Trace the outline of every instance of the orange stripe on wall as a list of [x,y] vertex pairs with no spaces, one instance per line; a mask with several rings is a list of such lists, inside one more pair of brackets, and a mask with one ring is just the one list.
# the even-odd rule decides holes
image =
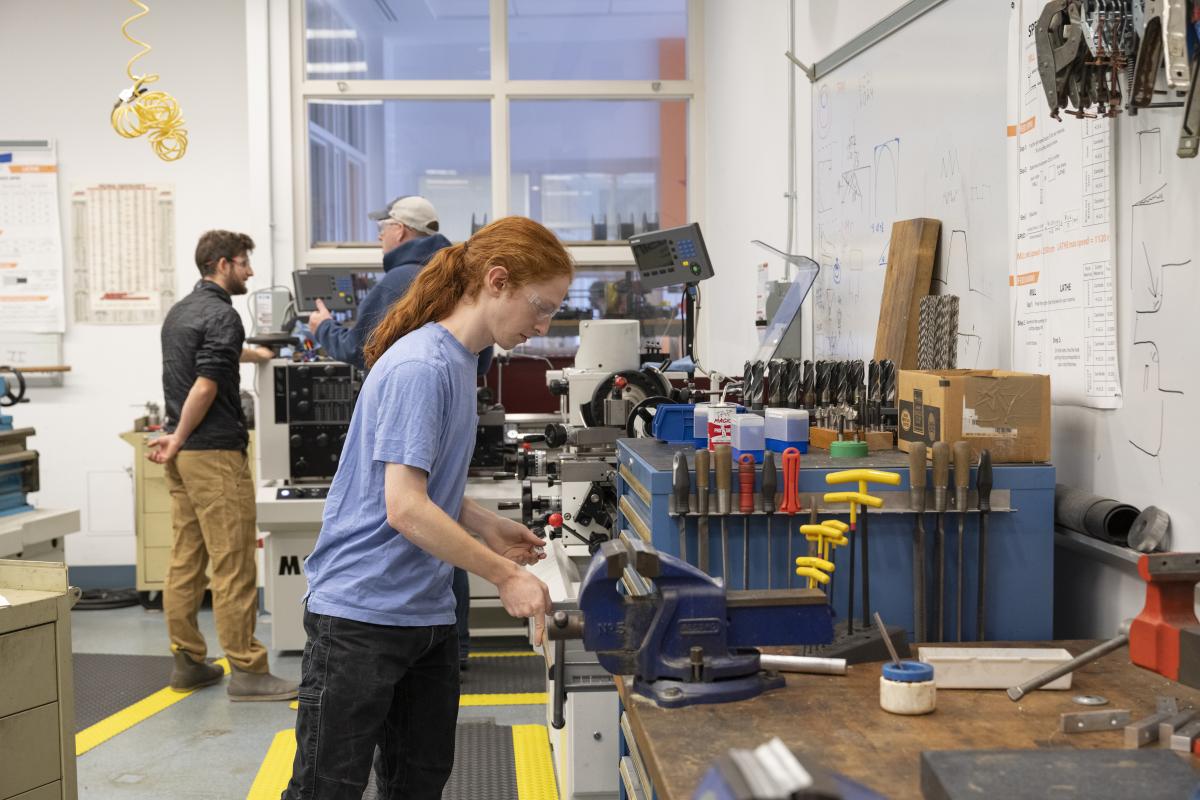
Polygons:
[[52,173],[56,172],[56,165],[9,165],[8,169],[12,173]]
[[[687,205],[687,152],[688,148],[687,125],[687,101],[662,101],[660,105],[660,169],[658,185],[659,197],[660,228],[668,228],[682,226],[688,222]],[[686,42],[683,38],[659,39],[659,74],[668,79],[676,77],[683,78],[686,74]],[[640,230],[641,220],[635,220]]]
[[1040,272],[1035,271],[1031,272],[1008,276],[1010,286],[1020,286],[1032,284],[1036,284],[1039,280]]

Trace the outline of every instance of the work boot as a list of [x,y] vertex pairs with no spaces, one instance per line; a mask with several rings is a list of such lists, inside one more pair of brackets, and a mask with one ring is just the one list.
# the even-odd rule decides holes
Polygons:
[[192,659],[188,654],[177,649],[173,654],[175,663],[170,678],[169,685],[172,690],[179,692],[187,692],[214,684],[220,681],[224,675],[224,670],[218,665]]
[[235,702],[252,701],[284,701],[297,699],[299,684],[276,677],[268,672],[257,673],[245,671],[232,665],[232,677],[227,689],[230,700]]

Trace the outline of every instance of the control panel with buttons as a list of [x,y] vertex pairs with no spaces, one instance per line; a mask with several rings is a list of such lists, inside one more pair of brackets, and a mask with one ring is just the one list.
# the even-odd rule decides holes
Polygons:
[[630,238],[629,243],[640,274],[642,289],[650,289],[683,284],[693,284],[713,276],[713,270],[698,223],[692,223],[681,227],[644,233]]

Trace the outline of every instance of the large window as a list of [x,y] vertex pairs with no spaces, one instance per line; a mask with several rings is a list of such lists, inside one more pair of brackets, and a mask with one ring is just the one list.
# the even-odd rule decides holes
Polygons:
[[346,262],[348,252],[360,247],[366,261],[377,232],[366,215],[403,194],[423,194],[438,208],[443,233],[461,241],[479,226],[506,214],[523,214],[542,221],[568,243],[619,242],[636,232],[686,223],[692,191],[689,130],[696,130],[696,88],[689,72],[688,49],[696,46],[696,0],[305,0],[297,44],[304,56],[297,65],[295,118],[305,205],[296,239],[307,263]]
[[331,244],[372,242],[378,230],[367,214],[383,209],[390,200],[402,194],[421,194],[430,200],[439,212],[442,232],[451,239],[464,239],[471,234],[471,218],[481,220],[491,213],[490,113],[487,101],[312,99],[308,103],[309,172],[311,245],[318,247]]

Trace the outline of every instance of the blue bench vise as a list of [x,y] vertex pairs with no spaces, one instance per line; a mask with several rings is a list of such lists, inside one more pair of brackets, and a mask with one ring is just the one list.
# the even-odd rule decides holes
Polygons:
[[613,675],[634,675],[633,689],[664,707],[743,700],[785,685],[781,674],[761,670],[758,646],[825,645],[833,640],[833,612],[824,593],[818,589],[727,591],[720,581],[672,555],[661,553],[642,540],[623,534],[620,539],[605,542],[593,557],[579,590],[578,611],[556,611],[546,629],[550,640],[582,639],[585,649],[595,653],[600,664]]

